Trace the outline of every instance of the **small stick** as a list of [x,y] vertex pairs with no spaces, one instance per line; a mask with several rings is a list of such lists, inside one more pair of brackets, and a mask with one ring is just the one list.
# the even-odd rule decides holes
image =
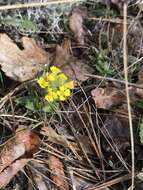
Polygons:
[[[125,85],[126,82],[123,80],[115,79],[110,77],[106,77],[97,75],[90,74],[86,74],[86,76],[99,79],[102,80],[106,80],[114,82],[117,82]],[[143,86],[136,84],[128,82],[128,85],[131,86],[138,88],[143,89]]]
[[10,5],[0,6],[0,10],[2,11],[3,10],[18,9],[27,8],[38,7],[50,5],[57,4],[68,3],[77,2],[84,1],[82,0],[58,0],[56,1],[45,2],[31,3],[20,4],[16,4]]

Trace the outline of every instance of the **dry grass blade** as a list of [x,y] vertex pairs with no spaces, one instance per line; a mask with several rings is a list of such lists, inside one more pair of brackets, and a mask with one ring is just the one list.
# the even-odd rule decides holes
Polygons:
[[20,9],[34,7],[38,7],[51,5],[58,4],[67,3],[80,2],[84,0],[56,0],[58,1],[43,2],[31,3],[19,4],[11,5],[1,6],[0,9],[1,11],[4,10]]
[[126,88],[127,104],[128,108],[129,122],[130,130],[131,144],[131,148],[132,164],[132,179],[131,190],[135,189],[134,188],[134,184],[135,170],[135,165],[134,148],[134,142],[133,129],[132,118],[131,109],[129,93],[128,78],[128,69],[127,65],[128,61],[127,54],[128,56],[127,51],[127,23],[126,25],[127,21],[127,4],[125,1],[124,6],[124,10],[123,8],[124,15],[124,19],[123,36],[123,54],[124,68],[125,84]]
[[86,190],[103,190],[103,189],[111,186],[119,183],[122,182],[129,180],[131,177],[131,176],[132,175],[128,174],[126,175],[125,175],[121,177],[119,177],[115,179],[111,180],[101,184],[102,185],[96,185],[98,186],[95,185],[91,187],[83,189]]

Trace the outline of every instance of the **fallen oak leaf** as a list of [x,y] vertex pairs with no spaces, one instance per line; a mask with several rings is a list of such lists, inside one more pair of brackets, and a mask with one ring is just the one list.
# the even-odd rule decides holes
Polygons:
[[84,32],[85,34],[83,27],[83,17],[87,16],[86,15],[86,12],[82,10],[79,8],[75,8],[72,12],[72,13],[69,19],[69,26],[74,35],[75,40],[79,43],[79,44],[84,45]]
[[48,57],[46,52],[37,45],[34,39],[26,37],[23,37],[22,40],[23,50],[22,50],[5,34],[0,34],[0,62],[1,68],[5,73],[6,75],[14,80],[22,82],[34,78],[37,74],[39,72],[43,70],[45,66],[45,64],[48,64]]
[[91,74],[93,71],[93,69],[87,65],[88,64],[83,62],[85,61],[79,60],[78,60],[74,57],[70,55],[71,43],[71,41],[67,39],[65,39],[61,45],[57,45],[56,51],[55,58],[53,62],[53,66],[54,65],[60,68],[70,79],[75,81],[75,85],[76,84],[79,82],[81,82],[85,81],[89,78],[88,74]]
[[[26,129],[16,133],[16,135],[5,143],[4,144],[0,153],[0,179],[3,178],[1,179],[6,178],[6,175],[3,173],[8,173],[7,178],[8,179],[5,179],[5,183],[2,183],[4,182],[0,180],[0,187],[7,185],[7,182],[9,182],[19,170],[20,170],[22,165],[24,165],[29,161],[29,158],[32,158],[34,153],[37,151],[40,143],[40,141],[39,137],[28,129]],[[22,164],[21,166],[20,165],[21,164]]]
[[97,88],[91,91],[91,94],[93,99],[95,103],[97,108],[107,109],[107,110],[114,106],[116,106],[122,104],[126,99],[126,97],[123,91],[121,90],[115,89],[117,88],[108,87],[106,88]]

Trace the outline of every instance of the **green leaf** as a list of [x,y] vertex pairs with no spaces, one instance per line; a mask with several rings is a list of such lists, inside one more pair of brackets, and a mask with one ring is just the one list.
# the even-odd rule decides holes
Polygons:
[[17,25],[20,29],[31,30],[34,32],[36,31],[36,27],[34,23],[31,21],[26,19],[22,19],[18,21],[17,24]]
[[26,19],[24,19],[10,18],[8,19],[3,19],[1,22],[6,25],[11,25],[15,27],[17,27],[22,30],[33,30],[31,31],[35,32],[37,28],[36,29],[36,25],[30,20]]
[[17,99],[16,98],[16,103],[19,104],[32,111],[38,111],[40,108],[40,104],[38,98],[34,96],[24,96],[26,97],[21,97]]

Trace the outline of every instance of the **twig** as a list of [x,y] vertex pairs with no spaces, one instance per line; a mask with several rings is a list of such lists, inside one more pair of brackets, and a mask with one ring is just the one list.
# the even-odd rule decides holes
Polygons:
[[117,177],[119,178],[113,179],[111,180],[101,184],[101,185],[96,186],[94,185],[88,188],[88,187],[83,190],[102,190],[106,188],[119,183],[122,182],[129,180],[131,177],[131,176],[132,175],[128,174],[121,177]]
[[59,4],[66,3],[79,2],[84,0],[58,0],[56,1],[43,2],[33,3],[18,4],[11,5],[1,6],[0,7],[1,12],[3,10],[18,9],[29,8],[34,7],[38,7],[50,5]]
[[[86,76],[99,79],[102,80],[106,80],[114,82],[120,83],[125,85],[126,81],[122,80],[116,79],[109,77],[102,76],[90,74],[86,74]],[[143,86],[136,84],[128,82],[128,86],[132,86],[138,88],[143,89]]]
[[[91,17],[87,17],[88,20],[92,20],[104,22],[107,22],[119,24],[123,24],[123,20],[118,18],[113,19],[111,18],[103,18]],[[126,23],[129,24],[129,22]]]
[[130,132],[131,144],[131,151],[132,167],[132,175],[131,186],[131,190],[134,190],[134,185],[135,169],[135,165],[134,148],[134,144],[133,129],[132,118],[130,102],[129,92],[128,79],[128,72],[127,65],[128,61],[127,56],[127,23],[126,25],[127,21],[127,3],[124,3],[123,9],[124,17],[123,34],[123,56],[124,68],[125,84],[127,100],[128,111],[129,119]]

